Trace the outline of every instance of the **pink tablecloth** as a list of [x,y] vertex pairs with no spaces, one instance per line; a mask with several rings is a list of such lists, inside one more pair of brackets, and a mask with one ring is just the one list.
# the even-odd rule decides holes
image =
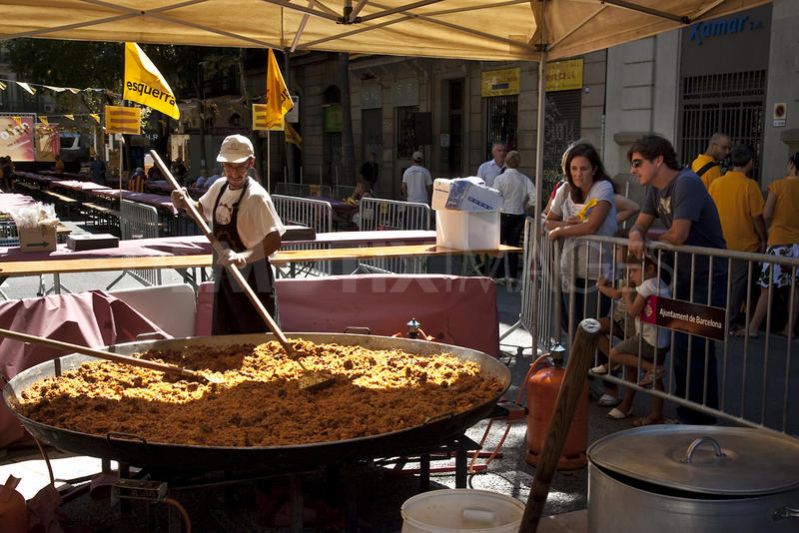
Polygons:
[[[4,302],[0,304],[0,327],[11,330],[90,347],[100,347],[112,344],[134,341],[139,334],[154,332],[163,333],[159,328],[125,303],[105,293],[97,291],[87,293],[51,296],[47,297]],[[69,353],[9,339],[0,339],[0,372],[10,379],[23,370],[40,363]],[[23,442],[28,437],[14,415],[2,404],[0,408],[0,448]]]
[[156,194],[134,192],[126,190],[114,189],[91,190],[91,195],[118,200],[121,194],[122,199],[153,206],[159,209],[172,213],[173,215],[179,213],[172,203],[169,196]]
[[80,251],[72,251],[64,244],[59,244],[54,252],[20,252],[19,248],[0,248],[0,261],[6,262],[19,261],[32,261],[54,259],[62,260],[67,259],[80,259],[124,257],[178,256],[185,255],[200,255],[212,253],[210,245],[204,236],[188,236],[184,237],[178,237],[126,240],[119,240],[119,248],[108,248]]
[[86,192],[110,189],[109,187],[89,181],[67,180],[60,180],[49,183],[51,188],[62,188]]

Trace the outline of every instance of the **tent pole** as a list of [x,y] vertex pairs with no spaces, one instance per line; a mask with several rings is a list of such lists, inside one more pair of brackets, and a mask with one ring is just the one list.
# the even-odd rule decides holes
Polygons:
[[267,157],[266,172],[267,190],[271,195],[271,131],[267,129]]
[[531,312],[532,322],[532,349],[533,357],[537,357],[539,340],[538,321],[538,304],[539,298],[538,283],[539,271],[538,256],[539,242],[542,237],[542,220],[541,213],[546,203],[542,195],[543,184],[544,136],[546,94],[546,72],[547,54],[546,49],[541,49],[538,67],[538,94],[536,132],[535,179],[535,201],[533,231],[532,239],[533,243],[531,262],[531,282],[533,287],[531,301],[532,308]]

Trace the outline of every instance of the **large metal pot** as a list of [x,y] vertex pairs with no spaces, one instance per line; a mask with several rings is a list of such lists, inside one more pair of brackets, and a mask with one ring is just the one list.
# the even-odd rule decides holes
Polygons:
[[682,533],[795,532],[799,530],[799,440],[758,429],[732,427],[659,425],[633,429],[613,434],[599,440],[588,449],[589,467],[588,518],[590,532],[603,533],[624,532],[649,533],[675,531]]
[[[184,445],[148,442],[138,436],[117,434],[97,435],[73,431],[44,424],[21,415],[17,409],[19,395],[38,380],[60,374],[95,358],[81,355],[69,355],[39,364],[18,374],[3,389],[3,400],[29,432],[41,441],[61,449],[92,456],[117,460],[133,465],[184,470],[242,468],[298,469],[350,460],[416,453],[458,436],[492,411],[497,400],[510,384],[510,373],[506,366],[484,353],[461,347],[416,340],[366,335],[315,333],[292,333],[292,338],[300,338],[319,343],[336,343],[344,345],[358,345],[373,349],[388,349],[397,348],[420,355],[448,352],[461,359],[479,362],[483,375],[497,379],[502,385],[502,393],[464,412],[436,418],[416,427],[360,438],[293,446],[253,447],[235,447]],[[273,335],[250,335],[209,337],[128,343],[109,347],[110,351],[126,354],[154,349],[179,350],[186,346],[198,345],[215,347],[237,344],[255,344],[272,340]]]

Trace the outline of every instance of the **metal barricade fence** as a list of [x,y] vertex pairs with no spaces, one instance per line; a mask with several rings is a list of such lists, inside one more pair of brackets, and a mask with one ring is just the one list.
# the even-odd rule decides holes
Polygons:
[[[558,341],[559,320],[558,322],[559,303],[553,284],[557,279],[557,271],[553,261],[559,251],[559,242],[551,241],[543,236],[538,239],[536,254],[537,261],[533,263],[534,249],[534,219],[528,217],[525,221],[523,244],[523,268],[520,287],[521,305],[518,321],[501,335],[500,340],[507,337],[520,327],[532,334],[537,333],[537,350],[542,351],[548,350],[554,342]],[[537,268],[537,274],[534,281],[533,268]],[[532,312],[535,304],[538,313]]]
[[[284,224],[294,224],[313,228],[317,234],[331,232],[333,227],[333,212],[331,204],[325,201],[308,198],[301,198],[276,194],[271,196],[277,212]],[[327,261],[289,266],[288,270],[278,269],[278,274],[288,278],[290,269],[292,278],[298,274],[308,276],[330,275],[331,271],[331,264]],[[319,249],[324,246],[311,243],[298,244],[289,242],[282,243],[282,248],[287,250],[310,249]]]
[[[120,233],[123,240],[154,238],[159,238],[159,220],[158,213],[155,207],[125,200],[122,200],[120,210]],[[106,289],[112,288],[127,274],[146,286],[161,285],[161,269],[135,269],[123,271]]]
[[[540,263],[554,264],[549,281],[544,280],[540,287],[552,286],[555,302],[546,305],[547,291],[532,291],[532,305],[539,305],[538,319],[532,330],[534,342],[544,346],[552,331],[552,323],[562,319],[569,340],[582,317],[606,317],[605,332],[616,328],[617,340],[634,334],[636,341],[619,346],[611,336],[609,348],[614,347],[613,361],[624,365],[621,375],[614,375],[610,362],[602,379],[676,404],[678,417],[692,423],[711,423],[715,417],[729,422],[799,436],[799,365],[791,364],[796,343],[795,324],[799,309],[798,258],[686,246],[674,246],[661,242],[647,243],[648,261],[625,263],[628,240],[610,237],[589,236],[565,240],[560,256],[545,260],[545,255],[557,249],[542,250]],[[600,274],[618,289],[622,283],[619,276],[649,276],[660,295],[657,300],[642,300],[642,314],[619,313],[620,300],[600,298],[595,283]],[[666,331],[663,351],[653,349],[641,327],[654,327],[648,338],[661,342],[655,334]],[[606,363],[606,355],[597,350],[595,364]],[[567,313],[550,312],[561,301]],[[632,293],[627,303],[634,302],[637,293]],[[634,322],[643,315],[643,326]],[[740,337],[732,334],[740,326]],[[785,336],[774,332],[779,327]],[[564,277],[557,283],[558,272]]]
[[9,215],[5,213],[0,213],[0,247],[14,247],[19,246],[19,237],[16,224],[13,218]]
[[330,186],[326,185],[288,182],[276,182],[274,189],[274,195],[281,195],[304,198],[317,196],[333,197],[333,192]]
[[342,199],[352,197],[355,192],[356,187],[352,185],[336,185],[333,189],[332,197],[338,199]]
[[[360,200],[358,217],[358,226],[361,231],[404,230],[431,230],[431,209],[427,204],[367,197]],[[395,273],[409,274],[414,273],[423,273],[427,271],[427,261],[422,258],[384,258],[359,263],[358,270],[366,272]]]

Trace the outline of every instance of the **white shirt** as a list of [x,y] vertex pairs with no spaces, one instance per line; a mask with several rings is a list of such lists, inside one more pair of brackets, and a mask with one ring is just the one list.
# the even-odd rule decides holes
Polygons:
[[412,202],[425,203],[429,203],[428,186],[432,186],[432,178],[430,173],[424,166],[413,164],[404,171],[402,182],[407,188],[407,201]]
[[[669,345],[669,331],[664,328],[658,328],[652,324],[642,323],[640,317],[636,317],[635,320],[636,331],[649,345],[659,349],[667,348]],[[652,295],[667,297],[671,297],[671,292],[667,284],[655,277],[644,280],[636,289],[637,293],[645,299]],[[647,305],[642,309],[642,313],[653,312],[655,311]],[[660,287],[658,291],[658,284]]]
[[[240,202],[237,223],[237,230],[243,244],[249,249],[261,242],[270,233],[276,231],[282,236],[286,230],[284,225],[277,213],[270,196],[266,190],[253,179],[249,179],[249,184]],[[227,183],[227,178],[222,178],[215,181],[207,191],[199,200],[205,217],[209,222],[224,224],[229,223],[233,205],[242,194],[242,189],[232,190],[228,187],[220,199],[216,212],[216,220],[211,221],[214,205],[223,185]]]
[[[587,279],[596,279],[601,275],[605,277],[610,277],[610,267],[611,261],[610,246],[601,247],[595,244],[590,246],[580,243],[574,239],[568,238],[564,240],[561,257],[562,280],[565,290],[568,290],[568,280],[574,265],[576,277]],[[579,204],[574,203],[570,194],[570,186],[566,183],[558,189],[551,206],[551,212],[565,220],[580,213],[586,204],[592,200],[603,201],[610,203],[610,210],[602,224],[594,234],[606,236],[614,236],[618,229],[613,187],[609,180],[601,180],[594,183],[585,199],[585,203]],[[576,264],[572,264],[572,257],[577,254]]]
[[502,173],[502,166],[498,165],[494,159],[492,159],[481,164],[477,172],[477,176],[483,179],[486,186],[493,187],[495,178]]
[[493,187],[499,191],[503,198],[502,213],[518,215],[524,214],[525,205],[525,199],[529,197],[529,204],[534,204],[534,198],[535,194],[532,182],[529,177],[520,172],[516,169],[506,169],[503,173],[496,177]]

